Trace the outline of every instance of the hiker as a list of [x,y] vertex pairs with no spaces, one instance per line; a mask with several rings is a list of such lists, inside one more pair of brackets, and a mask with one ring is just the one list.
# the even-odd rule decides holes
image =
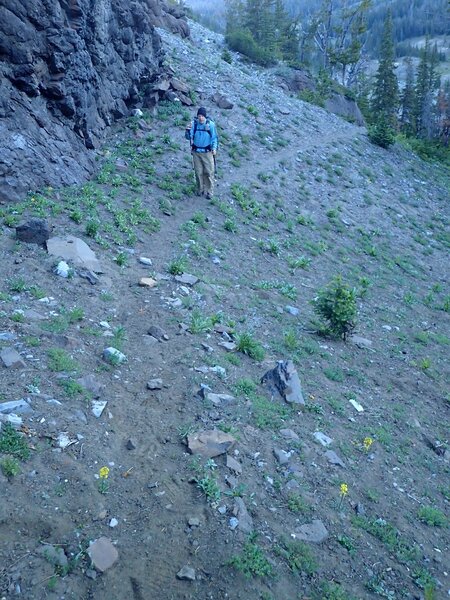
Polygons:
[[212,198],[214,190],[215,160],[218,144],[218,139],[215,125],[213,121],[207,117],[207,113],[205,107],[200,107],[197,112],[197,116],[186,127],[185,137],[190,141],[192,156],[197,188],[197,195],[202,196],[204,193],[208,199]]

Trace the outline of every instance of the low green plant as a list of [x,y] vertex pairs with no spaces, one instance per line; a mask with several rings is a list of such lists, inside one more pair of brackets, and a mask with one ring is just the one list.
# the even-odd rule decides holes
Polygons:
[[185,257],[179,257],[179,258],[172,260],[169,264],[167,268],[168,273],[172,275],[181,275],[185,272],[187,264],[186,265],[187,262]]
[[300,494],[296,493],[291,493],[288,498],[287,503],[288,509],[292,512],[296,514],[307,514],[310,512],[311,508]]
[[128,256],[126,252],[119,252],[115,258],[114,259],[118,266],[123,267],[127,266],[128,262]]
[[199,309],[194,309],[191,314],[191,317],[189,327],[189,331],[193,334],[197,334],[204,333],[210,331],[212,327],[212,323],[211,318],[203,316]]
[[341,276],[337,276],[329,285],[318,291],[318,296],[313,302],[314,311],[326,322],[325,331],[342,338],[345,340],[354,328],[356,316],[356,290],[344,283]]
[[75,361],[62,349],[54,348],[47,351],[49,361],[48,362],[48,366],[49,370],[56,372],[77,371],[78,367]]
[[295,573],[303,572],[310,576],[314,574],[317,570],[317,562],[309,546],[303,542],[296,540],[283,540],[279,545],[275,547],[275,552],[285,560],[289,568]]
[[248,355],[256,361],[260,362],[264,359],[265,353],[261,343],[254,339],[252,335],[248,332],[244,332],[237,336],[236,343],[236,347],[237,351],[241,352]]
[[261,547],[256,542],[257,537],[256,534],[252,534],[244,545],[241,553],[237,555],[233,555],[228,564],[244,574],[247,578],[254,577],[272,577],[274,574],[274,569],[267,559]]
[[438,527],[446,527],[448,522],[446,515],[441,511],[435,507],[431,506],[424,506],[419,509],[417,515],[419,520],[429,526]]
[[16,457],[21,460],[26,460],[30,455],[30,449],[24,437],[16,431],[12,425],[7,423],[2,426],[0,433],[0,453],[8,454],[13,457]]
[[19,463],[17,459],[11,456],[7,456],[0,461],[0,467],[3,473],[9,480],[20,473],[20,468]]

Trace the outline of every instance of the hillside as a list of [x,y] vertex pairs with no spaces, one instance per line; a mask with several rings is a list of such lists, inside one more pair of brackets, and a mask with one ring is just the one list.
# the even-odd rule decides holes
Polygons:
[[[175,101],[121,123],[98,153],[98,173],[86,186],[42,190],[13,205],[1,204],[0,370],[2,403],[22,400],[16,418],[0,403],[0,598],[88,600],[260,600],[441,599],[450,594],[449,554],[449,371],[450,317],[448,205],[450,174],[395,146],[387,151],[369,144],[365,130],[286,94],[269,74],[234,57],[231,65],[221,59],[222,38],[191,22],[193,42],[159,30],[166,54],[164,66],[189,85],[197,103],[190,111]],[[183,129],[198,105],[205,105],[220,129],[216,196],[211,201],[195,196],[191,163]],[[345,341],[320,335],[311,301],[338,274],[356,290],[358,311],[354,335]],[[33,216],[46,218],[54,236],[82,238],[95,253],[100,265],[72,264],[68,279],[54,273],[59,259],[40,246],[17,241],[14,227]],[[289,404],[261,378],[279,362],[290,360],[300,377],[305,404]],[[228,451],[210,459],[195,455],[195,437],[214,430]],[[235,108],[222,111],[210,101],[215,92],[226,95]],[[107,359],[107,347],[116,348],[126,356]],[[102,573],[101,562],[114,563]],[[13,419],[17,430],[4,423]]]

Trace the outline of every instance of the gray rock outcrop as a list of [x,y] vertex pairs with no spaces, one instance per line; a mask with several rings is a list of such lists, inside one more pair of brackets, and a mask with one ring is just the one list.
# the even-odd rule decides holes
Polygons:
[[129,113],[129,109],[143,99],[162,70],[162,57],[160,37],[155,30],[156,26],[165,27],[186,37],[190,33],[178,7],[169,8],[163,0],[96,0],[3,0],[0,6],[0,201],[20,200],[28,191],[48,186],[71,185],[85,180],[93,170],[94,150],[108,125]]

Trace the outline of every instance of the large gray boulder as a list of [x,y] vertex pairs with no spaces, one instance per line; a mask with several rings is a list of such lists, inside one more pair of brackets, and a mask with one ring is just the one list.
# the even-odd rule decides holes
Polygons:
[[183,35],[189,35],[189,29],[176,8],[169,8],[163,0],[17,0],[3,0],[0,4],[0,202],[21,199],[27,191],[48,185],[75,184],[87,178],[93,170],[94,152],[106,128],[115,120],[128,114],[131,107],[139,102],[161,71],[162,58],[160,38],[154,26],[166,27]]

